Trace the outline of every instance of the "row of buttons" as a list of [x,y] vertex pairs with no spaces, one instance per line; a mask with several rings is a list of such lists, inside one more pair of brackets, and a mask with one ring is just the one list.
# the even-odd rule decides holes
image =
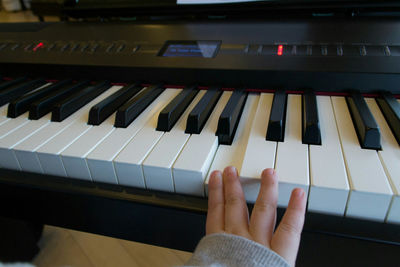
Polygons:
[[[111,43],[106,44],[94,43],[64,43],[60,42],[47,44],[42,42],[36,43],[27,43],[23,44],[19,43],[0,43],[0,51],[7,49],[14,51],[21,49],[26,52],[36,52],[40,51],[57,52],[73,52],[90,53],[94,53],[98,51],[109,53],[118,53],[125,52],[128,46],[124,43]],[[138,51],[140,45],[135,45],[130,48],[130,52],[134,53]]]
[[380,46],[376,45],[310,45],[287,45],[282,44],[280,45],[250,45],[246,46],[244,52],[250,55],[266,55],[270,56],[274,55],[281,56],[400,56],[400,46],[392,46],[384,45]]

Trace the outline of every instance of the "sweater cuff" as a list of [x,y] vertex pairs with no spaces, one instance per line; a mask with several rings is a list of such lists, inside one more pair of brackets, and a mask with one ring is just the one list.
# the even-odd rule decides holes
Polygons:
[[216,233],[218,234],[213,234],[203,237],[197,246],[192,257],[186,264],[189,266],[245,266],[247,267],[264,266],[291,267],[283,258],[273,251],[260,244],[246,238],[239,236],[223,233]]

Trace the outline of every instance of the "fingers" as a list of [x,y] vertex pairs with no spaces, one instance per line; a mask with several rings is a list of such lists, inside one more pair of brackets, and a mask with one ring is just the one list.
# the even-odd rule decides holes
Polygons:
[[250,221],[250,233],[256,241],[270,248],[270,243],[273,233],[276,221],[276,213],[278,194],[278,182],[276,172],[272,169],[266,169],[262,172],[261,179],[261,184],[259,193],[253,209]]
[[206,225],[206,234],[219,233],[224,231],[224,193],[222,175],[220,171],[213,171],[210,176],[208,188],[208,211]]
[[297,254],[304,222],[305,209],[306,205],[306,198],[304,190],[297,187],[292,193],[289,203],[288,207],[271,241],[271,248],[280,255],[287,260],[290,265],[294,267]]
[[240,183],[236,168],[232,167],[227,167],[224,171],[223,176],[224,186],[225,208],[225,228],[226,232],[243,236],[248,238],[248,211],[246,203],[244,198],[244,194]]

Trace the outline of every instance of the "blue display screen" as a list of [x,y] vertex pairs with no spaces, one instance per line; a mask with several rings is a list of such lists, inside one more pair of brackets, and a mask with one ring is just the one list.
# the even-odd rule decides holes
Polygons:
[[164,57],[196,57],[211,58],[215,56],[218,50],[220,45],[220,41],[167,41],[162,50],[161,51],[160,55]]

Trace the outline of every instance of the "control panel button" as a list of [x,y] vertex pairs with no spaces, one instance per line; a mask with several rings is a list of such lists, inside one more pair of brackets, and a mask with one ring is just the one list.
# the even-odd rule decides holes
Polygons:
[[48,45],[47,50],[48,51],[53,51],[55,49],[56,45],[55,43],[52,43]]
[[107,45],[106,52],[109,53],[113,52],[113,50],[115,47],[116,46],[115,43],[110,44],[108,47]]
[[359,50],[360,48],[360,55],[362,56],[366,56],[367,55],[367,51],[365,46],[364,45],[360,46]]
[[71,52],[75,52],[79,49],[80,45],[79,43],[74,43],[76,44],[73,44],[71,48]]
[[0,43],[0,51],[7,47],[9,45],[6,43]]
[[94,53],[99,49],[100,45],[96,43],[97,44],[93,44],[90,48],[90,52],[93,53]]
[[135,53],[139,50],[141,46],[139,45],[137,45],[132,48],[132,52]]
[[118,53],[122,52],[124,50],[126,46],[125,44],[121,44],[117,47],[116,52]]
[[63,45],[62,44],[60,51],[63,52],[64,52],[69,49],[71,45],[68,43]]
[[293,45],[290,50],[291,50],[290,54],[291,52],[291,55],[296,55],[297,53],[297,46],[295,45]]
[[284,44],[280,44],[276,45],[263,45],[261,51],[261,55],[280,56],[292,55],[293,53],[293,47],[295,47],[296,46],[291,46]]
[[39,43],[35,43],[33,46],[32,50],[33,52],[37,52],[40,51],[40,50],[45,48],[45,46],[44,42],[37,42]]
[[250,55],[254,55],[261,54],[263,49],[263,46],[261,45],[249,45],[245,48],[245,52]]
[[390,56],[391,55],[391,51],[389,47],[390,46],[385,46],[383,47],[384,53],[386,56]]
[[323,56],[328,56],[328,46],[326,45],[321,45],[320,48],[320,54]]
[[389,46],[390,51],[390,55],[393,56],[400,56],[400,46]]
[[296,51],[296,55],[299,56],[312,56],[313,52],[313,46],[311,45],[298,45]]
[[82,46],[80,50],[80,52],[86,52],[88,50],[89,46],[89,44],[85,43],[83,44],[82,45]]
[[344,50],[342,45],[338,45],[336,48],[336,54],[339,56],[343,56],[344,54]]
[[31,43],[27,45],[24,47],[24,50],[27,52],[31,51],[32,47],[33,49],[33,44]]
[[18,43],[15,44],[13,44],[10,49],[13,51],[14,51],[20,47],[22,45]]

